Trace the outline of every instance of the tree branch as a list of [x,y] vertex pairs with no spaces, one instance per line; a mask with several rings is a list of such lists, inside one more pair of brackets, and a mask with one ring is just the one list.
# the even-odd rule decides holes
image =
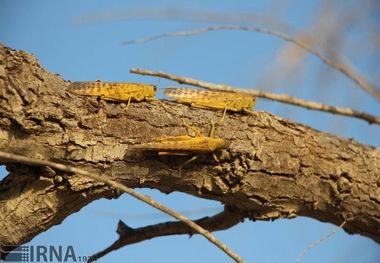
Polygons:
[[211,90],[225,91],[234,92],[244,93],[252,96],[264,98],[289,104],[306,108],[308,109],[322,111],[356,118],[368,121],[371,125],[373,123],[380,124],[380,117],[348,108],[339,107],[323,104],[318,103],[313,101],[309,101],[301,99],[284,94],[278,94],[256,90],[250,89],[246,89],[235,87],[224,84],[215,84],[193,79],[186,77],[178,76],[171,74],[157,71],[153,71],[142,69],[137,68],[133,68],[129,71],[132,73],[144,75],[154,76],[164,78],[172,80],[182,84],[187,84],[204,88]]
[[139,193],[121,184],[106,178],[99,175],[90,173],[84,170],[61,164],[49,161],[43,160],[34,159],[22,156],[19,156],[12,154],[0,151],[0,161],[4,162],[4,161],[20,163],[28,165],[37,166],[48,166],[55,169],[66,172],[81,175],[106,184],[116,189],[129,194],[139,200],[146,203],[151,206],[179,220],[187,226],[191,228],[203,236],[237,262],[243,262],[243,260],[229,248],[225,244],[220,241],[208,231],[195,223],[183,215],[169,208],[164,206],[150,197]]
[[[118,103],[107,102],[90,97],[77,96],[67,92],[69,83],[43,69],[34,57],[24,52],[13,50],[0,46],[0,150],[31,158],[48,160],[72,166],[120,183],[131,188],[153,188],[165,193],[178,191],[199,197],[218,201],[245,211],[251,220],[273,220],[279,218],[291,218],[301,215],[338,225],[346,219],[347,223],[343,228],[346,232],[361,234],[380,242],[380,191],[378,186],[380,155],[380,149],[312,129],[266,112],[253,111],[252,118],[236,113],[229,113],[222,124],[217,125],[214,135],[230,142],[227,149],[215,152],[220,162],[214,162],[208,154],[180,170],[173,170],[189,158],[177,156],[159,156],[136,151],[133,145],[151,141],[160,136],[174,136],[188,134],[181,119],[199,128],[205,135],[209,130],[210,122],[218,123],[221,113],[205,109],[192,108],[181,104],[162,101],[132,103],[127,111]],[[10,245],[21,245],[53,226],[59,224],[67,217],[98,198],[117,198],[120,193],[102,183],[49,168],[7,163],[9,175],[0,182],[0,240]]]
[[340,59],[339,61],[334,61],[325,56],[320,52],[316,50],[309,44],[299,39],[291,37],[281,32],[274,31],[269,29],[249,26],[225,25],[219,26],[212,26],[204,28],[196,29],[188,31],[182,31],[159,34],[160,35],[151,36],[135,40],[131,40],[122,42],[123,45],[126,45],[140,43],[144,43],[162,38],[182,36],[190,36],[198,34],[206,33],[211,31],[228,30],[248,31],[262,33],[274,36],[282,39],[286,41],[290,42],[307,51],[319,58],[326,64],[332,68],[340,72],[353,81],[360,87],[371,95],[375,98],[380,101],[380,92],[373,87],[362,77],[349,66]]
[[[158,237],[173,235],[186,234],[192,235],[197,233],[181,222],[176,221],[176,222],[171,221],[139,228],[135,229],[128,226],[123,222],[119,221],[117,229],[117,233],[119,234],[119,238],[111,245],[105,249],[91,256],[89,262],[96,260],[106,255],[127,245],[133,244]],[[198,225],[211,232],[228,229],[244,220],[245,216],[241,211],[231,208],[226,207],[224,211],[217,214],[211,217],[206,217],[193,221]]]

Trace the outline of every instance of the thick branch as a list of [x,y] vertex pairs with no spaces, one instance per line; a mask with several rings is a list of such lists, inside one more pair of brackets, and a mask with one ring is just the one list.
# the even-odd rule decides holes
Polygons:
[[209,232],[192,221],[183,215],[169,208],[164,206],[150,197],[139,193],[121,184],[104,177],[98,176],[100,175],[90,173],[84,170],[61,164],[44,160],[34,159],[22,156],[20,156],[3,152],[0,151],[0,161],[9,162],[13,162],[35,166],[47,166],[58,170],[83,176],[94,180],[100,182],[104,183],[113,188],[126,193],[147,204],[177,219],[182,223],[194,231],[202,235],[228,255],[237,262],[244,262],[241,258]]
[[[205,135],[209,129],[211,121],[218,122],[221,116],[220,112],[193,108],[173,103],[166,103],[165,108],[157,101],[133,103],[126,112],[120,104],[101,101],[94,98],[76,96],[66,91],[68,84],[58,76],[50,74],[40,67],[34,57],[23,52],[11,50],[0,46],[0,150],[35,158],[54,161],[75,166],[122,183],[130,188],[141,187],[154,188],[166,193],[179,191],[203,198],[216,200],[244,211],[254,220],[269,220],[284,217],[307,216],[339,225],[346,219],[345,231],[364,235],[380,242],[380,193],[378,185],[380,170],[380,150],[354,141],[340,138],[275,116],[265,112],[253,112],[249,117],[238,114],[228,114],[224,122],[216,127],[216,135],[230,142],[229,148],[216,153],[220,163],[214,162],[210,156],[206,155],[179,171],[175,169],[189,157],[159,156],[136,151],[132,146],[165,135],[182,135],[188,133],[180,118],[200,128]],[[113,198],[120,194],[102,183],[98,183],[44,167],[36,167],[7,163],[9,174],[0,184],[0,242],[18,245],[28,241],[99,197]]]

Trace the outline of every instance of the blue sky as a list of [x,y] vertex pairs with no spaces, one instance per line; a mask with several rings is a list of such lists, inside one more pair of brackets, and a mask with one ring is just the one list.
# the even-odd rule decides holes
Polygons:
[[[42,65],[51,72],[58,73],[66,80],[94,80],[157,83],[158,79],[130,74],[128,69],[135,67],[157,70],[211,82],[250,88],[254,87],[272,92],[285,93],[302,98],[340,106],[349,107],[379,115],[379,103],[341,74],[329,68],[313,56],[307,55],[292,78],[280,78],[272,68],[285,43],[274,37],[255,33],[223,31],[189,37],[164,39],[144,44],[125,46],[119,44],[124,41],[172,31],[193,29],[222,23],[206,21],[212,17],[167,19],[162,15],[165,11],[231,13],[248,12],[255,15],[255,19],[237,21],[228,24],[240,24],[268,27],[257,18],[268,17],[285,23],[290,27],[314,34],[309,28],[317,17],[318,1],[153,1],[102,1],[98,0],[36,1],[2,0],[0,4],[0,42],[15,49],[21,49],[36,55]],[[133,228],[172,219],[124,194],[119,200],[98,200],[31,241],[34,245],[73,244],[77,254],[90,255],[107,246],[117,238],[115,231],[118,220],[122,219]],[[334,229],[333,225],[306,218],[297,218],[292,220],[279,220],[272,222],[245,222],[226,231],[214,233],[248,262],[294,262],[298,254],[308,245]],[[229,258],[200,236],[174,236],[160,238],[129,246],[105,257],[98,262],[230,262]],[[379,147],[380,143],[380,126],[372,125],[360,120],[311,111],[260,99],[256,108],[305,124],[317,129]],[[336,235],[318,245],[305,255],[302,262],[377,262],[380,255],[380,247],[374,242],[358,235],[349,235],[339,230]],[[337,50],[373,83],[379,83],[379,51],[370,41],[366,41],[365,26],[377,19],[376,11],[364,20],[360,19],[344,31],[347,42]],[[222,208],[221,203],[194,198],[180,193],[165,195],[154,190],[142,189],[143,193],[148,194],[172,208],[186,213],[194,219],[215,213]],[[161,79],[159,83],[160,88],[177,84]],[[344,1],[337,1],[337,7],[344,11],[348,4]],[[360,52],[352,52],[358,41],[361,46]],[[5,176],[6,172],[2,168],[0,175]],[[153,18],[152,14],[162,14]],[[369,1],[363,1],[362,6]]]

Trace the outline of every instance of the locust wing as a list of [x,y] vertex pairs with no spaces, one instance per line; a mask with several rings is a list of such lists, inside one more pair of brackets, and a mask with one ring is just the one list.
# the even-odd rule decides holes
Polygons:
[[82,95],[94,96],[98,96],[105,100],[126,101],[130,100],[139,101],[146,99],[153,99],[156,94],[157,89],[154,85],[138,83],[109,82],[95,81],[87,81],[83,82],[74,82],[70,84],[69,91],[75,94]]
[[175,99],[177,102],[182,103],[189,104],[193,106],[216,109],[224,110],[239,111],[246,110],[250,111],[253,106],[255,102],[255,98],[244,94],[238,93],[225,92],[217,91],[207,91],[185,88],[166,88],[164,92],[165,96]]

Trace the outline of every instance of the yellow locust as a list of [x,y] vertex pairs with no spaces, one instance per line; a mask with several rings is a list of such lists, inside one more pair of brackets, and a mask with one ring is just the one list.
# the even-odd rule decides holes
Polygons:
[[113,101],[127,101],[127,110],[131,101],[153,100],[155,96],[157,91],[157,87],[153,85],[148,84],[134,83],[110,82],[92,81],[86,81],[84,82],[73,82],[70,84],[69,91],[74,94],[92,96],[97,96],[104,100]]
[[206,91],[187,88],[166,88],[164,92],[165,96],[175,99],[176,102],[180,103],[189,104],[194,107],[207,108],[215,109],[220,110],[224,110],[221,122],[223,121],[227,110],[236,112],[243,111],[250,111],[255,104],[256,98],[251,96],[239,93],[226,92],[218,91]]
[[[134,148],[146,151],[153,151],[158,152],[159,155],[173,155],[180,156],[196,154],[189,160],[180,166],[179,169],[180,169],[186,164],[196,159],[198,154],[207,153],[212,153],[218,149],[224,149],[228,147],[228,143],[224,139],[220,138],[213,138],[215,128],[213,123],[208,137],[201,135],[200,131],[196,128],[189,125],[184,122],[185,126],[191,129],[195,132],[196,136],[192,137],[188,135],[176,136],[172,136],[156,138],[155,141],[141,144],[134,146]],[[212,156],[217,160],[215,155]]]

